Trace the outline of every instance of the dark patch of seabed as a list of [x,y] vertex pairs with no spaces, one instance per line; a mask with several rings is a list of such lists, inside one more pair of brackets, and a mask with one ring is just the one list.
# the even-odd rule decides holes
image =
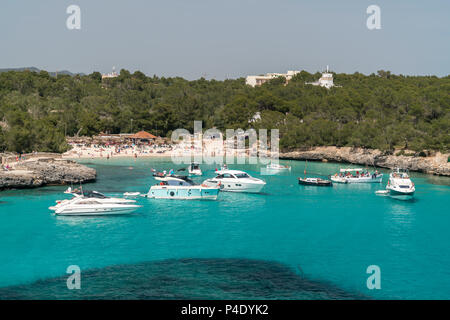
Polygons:
[[81,272],[81,289],[68,290],[66,282],[69,275],[55,278],[45,279],[29,284],[0,288],[0,299],[367,299],[362,294],[347,292],[325,282],[312,281],[300,276],[288,267],[279,263],[258,260],[238,259],[173,259],[161,261],[141,263],[129,265],[118,265]]

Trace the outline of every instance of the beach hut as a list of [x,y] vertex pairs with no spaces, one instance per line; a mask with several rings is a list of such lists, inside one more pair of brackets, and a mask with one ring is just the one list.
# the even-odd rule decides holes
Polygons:
[[126,137],[126,139],[128,139],[132,141],[136,144],[141,143],[147,143],[154,142],[158,137],[152,134],[145,131],[140,131],[130,136]]

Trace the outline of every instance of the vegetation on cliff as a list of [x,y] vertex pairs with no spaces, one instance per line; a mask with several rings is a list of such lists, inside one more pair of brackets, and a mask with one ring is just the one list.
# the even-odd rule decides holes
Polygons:
[[[384,70],[368,76],[359,73],[351,74],[335,74],[335,83],[342,86],[328,89],[304,84],[320,77],[319,73],[313,74],[303,71],[295,77],[286,86],[284,79],[275,79],[259,87],[253,88],[245,85],[244,79],[219,81],[202,79],[190,81],[180,78],[148,77],[138,71],[132,74],[126,70],[121,70],[119,77],[101,81],[101,74],[97,72],[84,76],[58,75],[57,79],[44,71],[5,72],[0,74],[0,149],[20,152],[39,151],[61,152],[66,150],[65,135],[92,135],[100,132],[119,133],[141,130],[147,130],[155,134],[167,136],[176,128],[184,128],[193,131],[193,120],[203,120],[203,127],[232,128],[280,128],[281,148],[288,149],[316,146],[352,146],[386,150],[401,148],[418,151],[427,150],[449,151],[450,142],[450,77],[392,75]],[[262,119],[255,122],[249,122],[258,111]]]

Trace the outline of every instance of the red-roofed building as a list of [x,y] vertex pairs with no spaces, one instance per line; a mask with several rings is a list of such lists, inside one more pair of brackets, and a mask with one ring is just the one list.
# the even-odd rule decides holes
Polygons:
[[126,137],[126,139],[130,139],[131,140],[135,143],[139,142],[141,143],[145,142],[144,143],[156,140],[158,137],[152,134],[145,131],[140,131],[130,136]]

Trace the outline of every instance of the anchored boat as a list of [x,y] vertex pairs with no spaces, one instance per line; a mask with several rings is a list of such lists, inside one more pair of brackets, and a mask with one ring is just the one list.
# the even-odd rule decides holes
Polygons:
[[332,181],[330,180],[323,179],[316,177],[306,177],[307,171],[307,160],[305,161],[304,178],[299,177],[298,180],[299,184],[303,185],[316,186],[332,186]]
[[332,182],[341,183],[381,183],[383,175],[377,171],[371,173],[367,170],[360,168],[352,169],[340,169],[340,174],[337,173],[331,177]]
[[160,181],[159,184],[152,186],[147,193],[147,198],[164,199],[181,199],[185,200],[190,199],[203,199],[216,200],[220,189],[218,186],[199,185],[195,184],[192,180],[185,176],[181,176],[171,175],[173,176],[159,177],[155,177],[156,180]]
[[56,215],[75,216],[100,215],[118,215],[131,213],[142,206],[134,204],[134,200],[107,197],[99,192],[93,191],[89,192],[73,193],[74,198],[67,200],[57,201],[57,205],[48,208],[53,211],[54,211]]
[[255,178],[251,176],[247,173],[243,171],[237,170],[226,170],[222,170],[216,171],[216,177],[206,180],[202,183],[209,186],[218,186],[223,191],[238,192],[259,193],[266,184],[266,182],[260,179]]
[[188,168],[188,171],[189,175],[196,175],[201,176],[202,174],[202,170],[201,172],[200,165],[198,163],[194,162],[193,163],[192,162]]
[[266,170],[272,172],[281,172],[290,171],[291,169],[291,167],[290,166],[273,163],[266,165]]
[[300,178],[299,176],[298,180],[299,184],[303,185],[318,186],[332,186],[332,181],[319,178]]
[[413,198],[415,191],[415,187],[414,183],[410,179],[408,170],[396,168],[390,174],[388,183],[386,189],[391,197],[403,200],[408,200]]

